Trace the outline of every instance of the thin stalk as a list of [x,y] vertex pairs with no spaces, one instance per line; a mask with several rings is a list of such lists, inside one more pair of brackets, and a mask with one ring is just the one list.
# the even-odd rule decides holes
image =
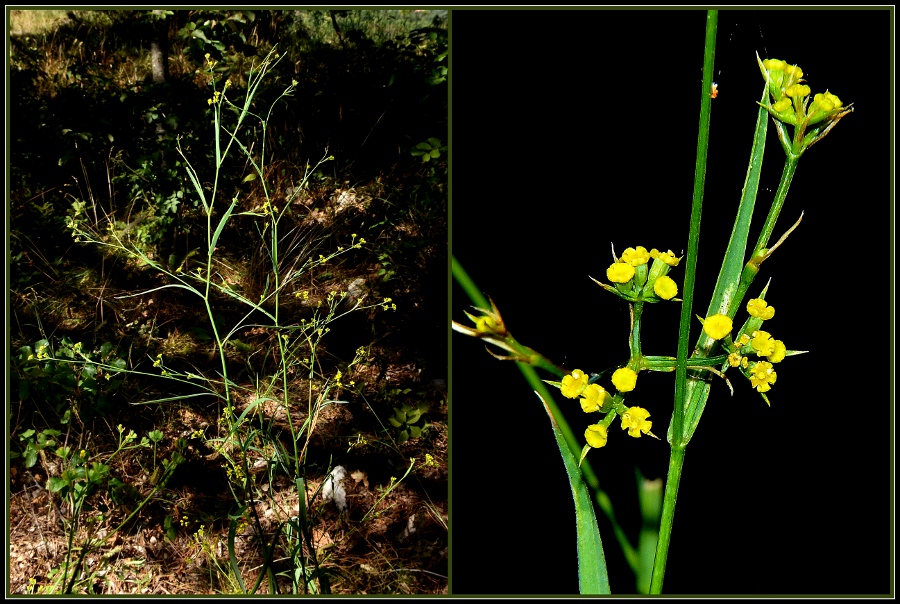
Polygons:
[[[671,452],[664,496],[662,514],[660,522],[660,536],[657,546],[657,550],[650,587],[650,594],[661,594],[667,557],[669,538],[671,534],[678,489],[681,477],[686,445],[673,445]],[[665,547],[660,546],[665,539]]]
[[758,274],[761,262],[768,258],[772,250],[767,250],[768,241],[774,229],[774,225],[787,194],[791,182],[796,170],[799,156],[787,155],[783,172],[772,207],[768,215],[763,231],[751,257],[742,270],[740,281],[733,302],[733,309],[740,305],[750,286]]
[[632,361],[640,362],[642,358],[640,336],[641,331],[640,326],[644,302],[636,302],[630,305],[631,316],[630,351],[630,357]]
[[699,243],[699,233],[704,191],[708,148],[711,101],[710,93],[714,66],[718,11],[710,10],[707,15],[700,119],[689,237],[677,355],[676,381],[669,471],[666,484],[660,530],[650,587],[650,594],[661,594],[673,522],[675,506],[684,458],[684,399],[686,390],[687,366],[693,298]]

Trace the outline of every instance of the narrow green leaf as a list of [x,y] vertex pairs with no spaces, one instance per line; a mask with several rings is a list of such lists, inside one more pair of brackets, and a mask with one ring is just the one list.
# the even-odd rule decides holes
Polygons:
[[211,240],[208,252],[209,257],[213,256],[214,250],[220,235],[237,204],[237,200],[234,200],[226,211],[219,223],[219,224]]
[[[192,166],[188,162],[185,168],[192,182],[193,183],[207,214],[209,213],[209,206],[206,200],[202,187]],[[187,158],[181,153],[181,154],[187,163]],[[179,152],[180,154],[180,147]]]
[[608,576],[598,525],[591,498],[586,485],[582,479],[579,462],[570,449],[549,407],[539,393],[535,391],[544,405],[550,419],[556,441],[564,462],[572,490],[576,511],[579,586],[581,594],[611,594]]
[[[707,316],[720,312],[727,313],[743,269],[749,230],[757,196],[762,166],[768,122],[768,114],[764,107],[759,107],[750,161],[734,226],[730,238],[726,255],[718,277],[713,297],[710,304]],[[762,101],[765,102],[767,93],[764,89]]]
[[[733,317],[740,301],[736,296],[743,268],[749,229],[757,195],[767,132],[768,112],[760,106],[754,136],[750,162],[735,222],[729,242],[728,249],[717,280],[716,287],[707,312],[707,316],[721,312]],[[688,443],[697,427],[707,402],[710,390],[710,383],[704,380],[688,379],[684,392],[685,412],[683,424],[684,444]],[[715,343],[705,332],[701,332],[696,351],[699,356],[703,357],[707,356]],[[667,437],[669,442],[674,442],[671,437],[675,421],[670,423]]]
[[[240,585],[242,592],[246,594],[247,591],[241,575],[241,570],[238,564],[235,551],[235,537],[238,524],[241,519],[241,516],[231,517],[228,536],[228,548],[229,560],[232,570]],[[300,499],[304,499],[302,495]]]
[[213,395],[208,392],[201,392],[203,393],[188,394],[151,400],[129,403],[132,405],[145,405],[166,402],[172,402],[196,397]]

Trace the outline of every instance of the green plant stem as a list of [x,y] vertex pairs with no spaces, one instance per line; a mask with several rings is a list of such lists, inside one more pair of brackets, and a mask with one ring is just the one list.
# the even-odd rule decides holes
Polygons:
[[686,377],[694,289],[696,277],[700,225],[705,184],[706,167],[708,150],[711,103],[709,92],[711,88],[714,65],[717,24],[717,11],[709,10],[707,16],[700,117],[697,152],[688,244],[679,331],[679,339],[677,352],[676,383],[675,406],[673,416],[673,447],[682,441],[684,414],[684,406],[678,403],[683,400],[686,387]]
[[671,534],[673,525],[675,508],[685,454],[686,445],[676,445],[672,444],[664,497],[662,514],[660,524],[660,534],[657,547],[650,587],[650,594],[661,594]]
[[800,156],[791,154],[787,154],[783,171],[776,194],[751,257],[754,258],[762,253],[768,244],[787,194],[798,164]]
[[678,342],[675,393],[669,470],[665,490],[660,531],[651,579],[650,594],[661,594],[673,522],[675,506],[684,458],[684,404],[687,381],[687,362],[694,288],[699,244],[699,234],[703,196],[705,188],[706,163],[708,150],[711,101],[710,95],[714,66],[717,25],[717,11],[711,9],[707,14],[700,119],[689,237]]
[[631,362],[638,364],[642,358],[640,336],[640,331],[641,320],[644,302],[636,302],[630,305],[631,316],[630,351],[630,356]]

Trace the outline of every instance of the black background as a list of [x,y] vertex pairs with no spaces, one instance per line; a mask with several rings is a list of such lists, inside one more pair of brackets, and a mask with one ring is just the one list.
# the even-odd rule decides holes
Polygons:
[[[886,594],[891,588],[892,475],[891,316],[890,15],[889,11],[720,11],[709,159],[694,313],[705,313],[745,179],[762,80],[754,53],[798,63],[814,93],[829,90],[857,109],[802,157],[772,243],[805,211],[803,224],[765,264],[750,296],[772,279],[767,299],[778,311],[766,327],[789,348],[811,351],[780,363],[770,409],[739,375],[731,376],[736,394],[717,381],[699,427],[686,452],[664,589],[668,593],[723,594]],[[597,371],[627,360],[628,307],[587,278],[603,279],[613,254],[631,246],[686,251],[696,146],[705,22],[704,11],[454,11],[451,18],[452,180],[452,252],[480,288],[495,301],[515,338],[568,368]],[[513,363],[494,361],[477,340],[452,334],[451,425],[451,593],[548,594],[577,593],[574,508],[566,476],[545,412]],[[666,441],[629,438],[615,422],[606,447],[589,455],[625,529],[634,541],[639,527],[634,466],[649,478],[664,477],[669,456]],[[628,402],[650,410],[654,434],[666,435],[675,381],[671,375],[642,373]],[[646,354],[676,354],[679,304],[663,303],[646,308],[642,341]],[[749,239],[752,247],[780,177],[784,155],[771,124],[756,215]],[[634,593],[634,583],[605,518],[598,512],[613,593]],[[558,396],[577,435],[597,419]],[[470,301],[456,284],[452,286],[452,318],[463,323]],[[684,263],[670,274],[682,286]]]

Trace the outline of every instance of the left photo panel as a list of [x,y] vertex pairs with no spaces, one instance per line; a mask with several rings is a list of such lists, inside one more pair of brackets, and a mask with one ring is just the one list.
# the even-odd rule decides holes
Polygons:
[[360,594],[440,595],[449,593],[448,381],[449,11],[440,10],[7,10],[9,92],[7,96],[7,435],[9,594],[167,595]]

